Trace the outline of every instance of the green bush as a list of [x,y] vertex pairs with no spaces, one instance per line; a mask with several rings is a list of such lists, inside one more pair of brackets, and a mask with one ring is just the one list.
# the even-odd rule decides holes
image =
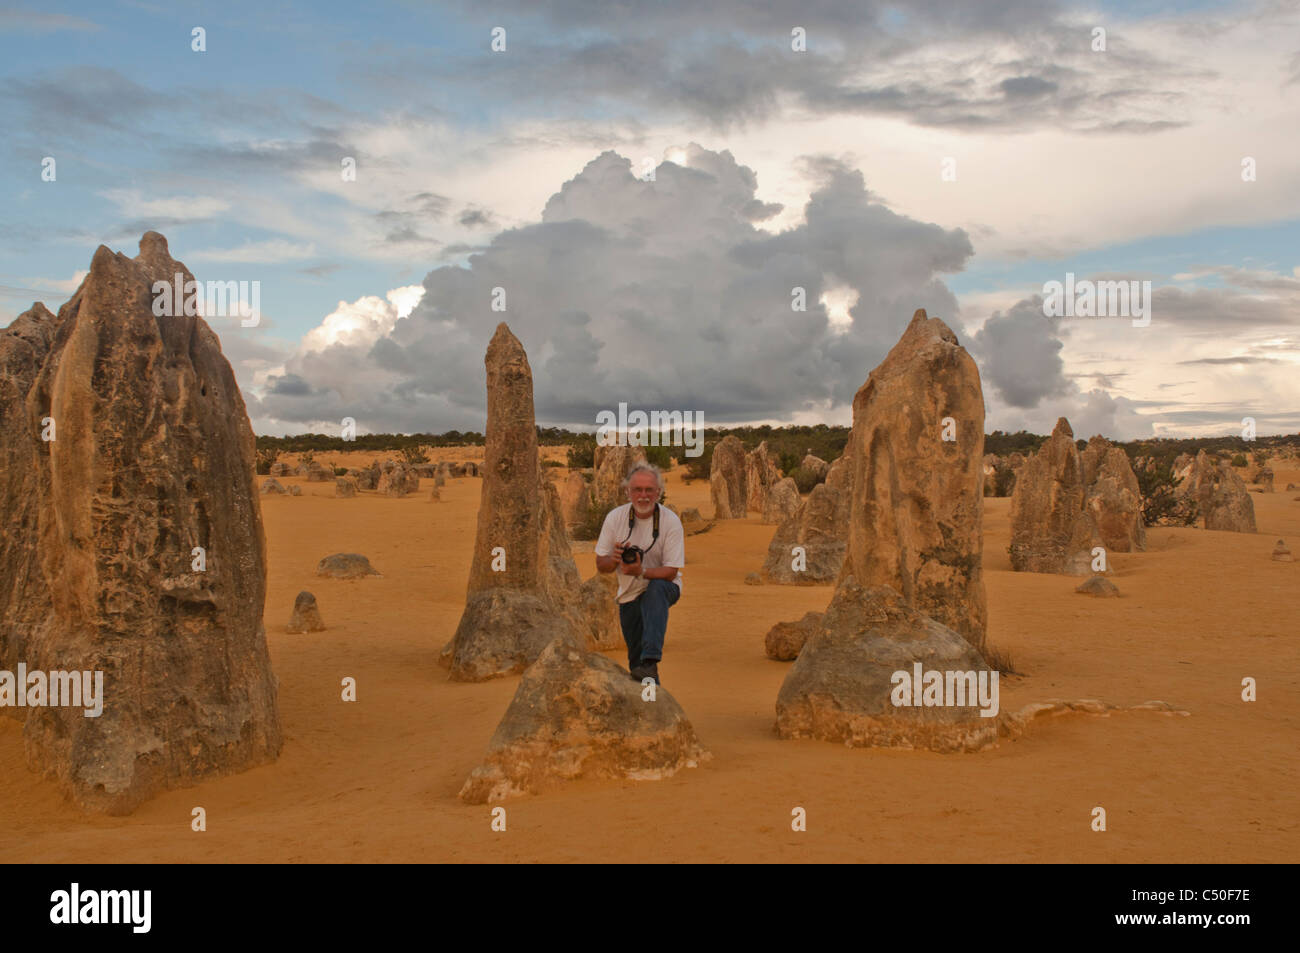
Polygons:
[[412,465],[430,462],[427,454],[419,445],[415,446],[406,446],[401,448],[402,455],[406,463]]
[[1247,460],[1244,454],[1238,453],[1231,458],[1231,465],[1234,467],[1247,467]]
[[782,451],[779,455],[779,461],[778,465],[780,470],[785,476],[789,476],[800,465],[801,459],[796,453]]
[[672,468],[672,460],[669,447],[664,446],[643,448],[648,462],[666,472]]
[[601,531],[606,516],[610,510],[593,506],[589,508],[586,519],[570,528],[569,533],[570,537],[575,540],[597,540]]
[[1135,472],[1141,493],[1141,507],[1143,522],[1148,526],[1162,525],[1188,526],[1194,524],[1198,516],[1198,508],[1195,500],[1190,497],[1178,497],[1176,490],[1182,480],[1175,477],[1171,463],[1160,463]]
[[542,461],[542,466],[545,468],[560,468],[566,465],[564,462],[547,459]]
[[810,493],[814,487],[825,481],[825,477],[798,465],[786,475],[795,481],[798,490],[802,494]]
[[594,467],[594,453],[595,445],[594,440],[588,441],[583,441],[568,448],[567,455],[567,464],[570,469],[585,469]]
[[279,451],[273,448],[265,448],[256,450],[256,455],[255,472],[259,475],[267,475],[271,466],[278,457]]
[[714,445],[707,442],[702,452],[698,457],[689,458],[685,466],[685,478],[692,479],[709,480],[711,473],[711,462]]
[[341,477],[346,475],[349,468],[338,466],[333,467],[333,471],[336,477]]

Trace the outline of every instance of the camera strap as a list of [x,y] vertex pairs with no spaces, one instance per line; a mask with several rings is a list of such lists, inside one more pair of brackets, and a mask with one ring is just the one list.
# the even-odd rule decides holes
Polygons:
[[[650,545],[646,548],[645,553],[648,553],[653,547],[657,541],[660,531],[660,504],[656,503],[653,515],[652,524],[652,540]],[[628,535],[623,542],[623,545],[627,543],[635,529],[635,522],[636,518],[635,509],[630,503],[629,508]]]

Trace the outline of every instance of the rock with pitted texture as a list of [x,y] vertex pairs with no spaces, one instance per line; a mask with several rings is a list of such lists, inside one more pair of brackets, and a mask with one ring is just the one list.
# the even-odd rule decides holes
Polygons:
[[780,688],[776,708],[778,733],[783,739],[814,738],[859,747],[902,747],[946,752],[979,750],[996,742],[999,730],[997,717],[983,717],[974,697],[966,696],[967,705],[895,705],[896,671],[911,675],[919,663],[924,672],[989,673],[990,665],[963,636],[915,610],[899,593],[889,587],[863,588],[850,576],[841,581],[819,625],[804,644]]
[[286,631],[291,634],[299,634],[324,630],[325,626],[321,617],[315,596],[311,592],[303,590],[296,597],[291,618],[287,626]]
[[727,436],[716,444],[712,454],[710,475],[712,500],[715,520],[730,519],[743,519],[746,514],[746,502],[748,498],[746,458],[742,443],[734,436]]
[[340,579],[352,579],[361,578],[371,575],[382,575],[372,567],[367,557],[361,554],[349,553],[338,553],[325,557],[319,562],[316,572],[318,576]]
[[484,762],[473,770],[458,795],[467,803],[481,804],[544,791],[569,780],[581,778],[651,780],[669,777],[710,757],[678,703],[662,686],[645,689],[618,665],[600,655],[555,641],[548,644],[525,673],[505,714],[492,737]]
[[1084,501],[1086,490],[1080,458],[1068,420],[1060,417],[1050,437],[1020,470],[1011,500],[1011,562],[1015,571],[1064,573],[1068,563],[1092,537],[1091,528],[1084,525]]
[[790,661],[797,658],[805,643],[820,628],[823,612],[810,612],[798,621],[777,623],[768,632],[765,638],[765,652],[768,658],[780,661]]
[[591,486],[579,469],[569,473],[561,493],[561,502],[563,515],[566,526],[577,526],[587,521],[592,503]]
[[260,492],[265,495],[284,495],[288,492],[283,485],[276,479],[272,477],[268,477],[262,484]]
[[780,524],[772,539],[762,572],[766,582],[790,585],[821,585],[835,582],[842,568],[847,548],[849,509],[851,501],[850,464],[847,451],[830,468],[826,481],[816,486],[795,512]]
[[606,512],[610,509],[628,502],[627,496],[622,484],[631,468],[640,462],[646,462],[644,448],[616,445],[598,446],[594,450],[594,474],[590,489],[589,505]]
[[419,477],[411,467],[403,462],[390,460],[381,465],[380,472],[376,488],[379,494],[390,497],[400,498],[419,490]]
[[[769,512],[769,494],[781,479],[780,473],[764,440],[752,451],[745,455],[746,510],[760,516]],[[764,520],[771,522],[778,522],[781,520]]]
[[800,468],[813,475],[819,483],[827,479],[831,466],[827,461],[808,452],[805,456],[800,464]]
[[984,648],[987,608],[982,571],[982,549],[984,402],[978,368],[947,325],[918,309],[901,338],[855,396],[851,438],[844,455],[849,458],[851,491],[848,548],[841,577],[853,576],[863,587],[892,586],[918,611],[962,634],[978,651]]
[[355,498],[359,489],[356,480],[350,477],[337,477],[335,483],[335,496],[338,498]]
[[292,475],[294,470],[288,463],[282,462],[276,462],[271,465],[268,472],[271,477],[279,477]]
[[1145,528],[1142,516],[1142,493],[1127,454],[1121,448],[1110,445],[1103,437],[1094,436],[1082,456],[1086,490],[1083,508],[1091,520],[1102,545],[1110,552],[1139,552],[1145,549]]
[[1115,584],[1101,574],[1095,574],[1075,588],[1076,593],[1103,598],[1113,598],[1119,596],[1119,591]]
[[313,462],[307,469],[305,476],[307,482],[329,482],[335,479],[335,475],[332,469],[318,463]]
[[764,500],[764,507],[762,511],[762,523],[780,525],[797,513],[802,505],[797,485],[793,479],[786,477],[779,480],[767,490]]
[[524,348],[503,322],[497,328],[485,355],[488,412],[485,433],[485,454],[476,539],[468,583],[466,606],[450,645],[442,654],[454,680],[479,681],[524,671],[552,640],[580,650],[591,643],[608,644],[609,610],[584,589],[569,547],[558,490],[540,465],[534,413],[531,370]]
[[[147,232],[134,259],[100,245],[78,290],[54,317],[42,305],[31,308],[0,334],[0,477],[3,532],[0,556],[0,669],[95,671],[103,675],[102,715],[88,719],[78,707],[4,707],[0,712],[22,720],[27,764],[57,781],[65,794],[85,810],[123,815],[158,793],[274,760],[283,744],[276,693],[262,620],[266,581],[266,556],[255,470],[254,438],[239,388],[216,336],[203,319],[185,312],[194,276],[170,255],[164,236]],[[168,301],[180,280],[182,301]]]
[[1293,561],[1292,555],[1284,540],[1279,539],[1272,553],[1272,559],[1276,561]]

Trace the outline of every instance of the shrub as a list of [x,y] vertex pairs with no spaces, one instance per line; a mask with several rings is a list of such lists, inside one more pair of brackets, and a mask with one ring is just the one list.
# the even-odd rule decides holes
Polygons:
[[259,475],[267,475],[271,466],[278,457],[279,451],[273,448],[265,448],[256,451],[256,455],[255,472]]
[[402,455],[406,463],[412,465],[430,462],[427,453],[418,445],[416,446],[406,446],[401,448]]
[[781,452],[779,455],[779,461],[778,465],[780,470],[784,475],[788,476],[799,466],[801,459],[796,453],[790,452]]
[[1163,525],[1193,525],[1198,517],[1198,508],[1195,500],[1189,497],[1178,497],[1175,492],[1182,480],[1175,477],[1171,463],[1161,463],[1136,472],[1142,499],[1141,506],[1143,522],[1148,526]]
[[346,475],[349,468],[338,466],[333,467],[333,471],[336,477],[341,477]]
[[1244,454],[1238,453],[1231,458],[1231,465],[1234,467],[1246,467],[1248,464]]
[[1016,471],[1008,467],[997,468],[993,477],[993,495],[1000,498],[1012,496],[1017,476]]
[[601,531],[606,516],[610,510],[593,506],[588,509],[586,520],[570,528],[569,533],[570,537],[575,540],[597,540]]
[[689,479],[709,480],[711,473],[711,463],[713,448],[713,444],[706,444],[701,454],[693,458],[688,458],[689,462],[685,466],[685,477]]
[[566,466],[564,462],[549,459],[541,461],[544,468],[558,468]]
[[314,454],[311,450],[300,453],[299,462],[300,465],[309,467],[314,461]]
[[786,474],[795,482],[800,494],[807,494],[816,486],[825,481],[825,476],[798,466]]
[[646,456],[647,462],[658,467],[665,472],[672,468],[672,460],[669,448],[665,446],[657,447],[643,447]]
[[567,464],[570,469],[584,469],[594,467],[594,454],[595,444],[593,440],[583,442],[569,447],[567,453]]

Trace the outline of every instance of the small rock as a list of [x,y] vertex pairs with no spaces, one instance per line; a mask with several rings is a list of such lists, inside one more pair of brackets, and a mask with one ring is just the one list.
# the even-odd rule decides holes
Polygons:
[[1279,539],[1275,548],[1272,554],[1272,559],[1276,561],[1293,561],[1292,555],[1284,540]]
[[780,661],[791,661],[797,658],[805,643],[821,624],[823,614],[819,612],[810,612],[798,621],[776,623],[765,637],[765,652],[768,658]]
[[431,490],[428,498],[428,502],[440,502],[441,498],[440,491],[436,485]]
[[382,575],[371,567],[368,558],[362,555],[353,553],[338,553],[323,558],[318,565],[316,572],[317,576],[345,579],[359,578],[369,575]]
[[1078,586],[1074,592],[1103,598],[1119,597],[1119,590],[1111,581],[1099,574],[1093,576]]
[[352,498],[357,496],[358,488],[356,480],[349,477],[337,477],[336,481],[335,496],[338,498]]
[[282,495],[287,492],[285,488],[279,481],[274,478],[268,478],[263,483],[261,487],[261,493],[265,495],[271,494]]
[[745,576],[744,583],[747,585],[758,586],[763,584],[761,576],[756,572],[750,572]]
[[292,615],[287,627],[286,632],[293,634],[320,631],[325,628],[319,612],[315,596],[311,592],[303,590],[296,597]]
[[302,491],[300,486],[296,485],[293,485],[288,488],[288,495],[297,497],[302,495]]

